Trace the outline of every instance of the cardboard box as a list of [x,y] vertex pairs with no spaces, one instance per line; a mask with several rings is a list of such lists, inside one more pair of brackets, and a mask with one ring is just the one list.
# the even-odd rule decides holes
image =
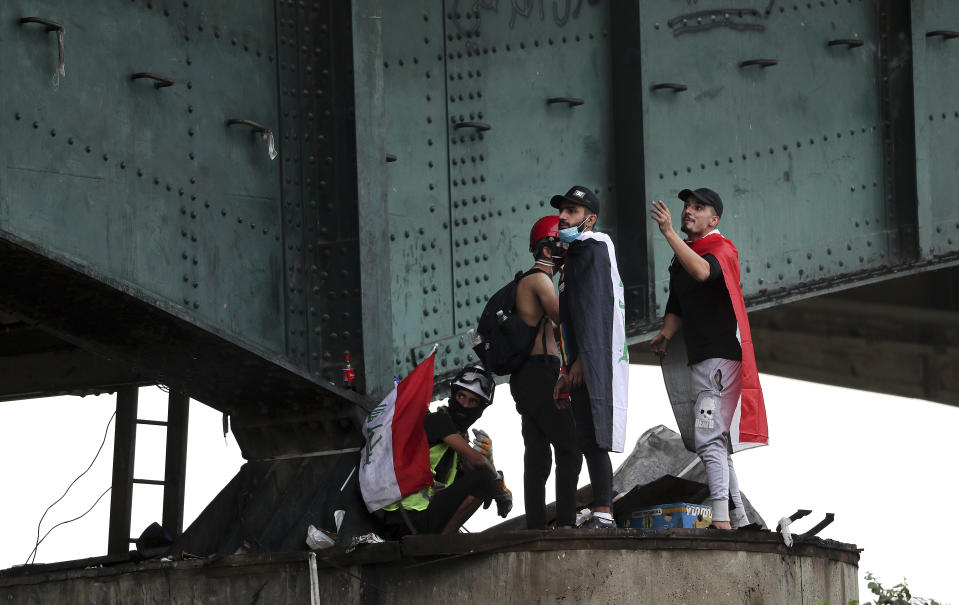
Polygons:
[[706,528],[712,521],[712,506],[686,503],[672,503],[636,509],[622,523],[622,527],[642,529],[697,528]]

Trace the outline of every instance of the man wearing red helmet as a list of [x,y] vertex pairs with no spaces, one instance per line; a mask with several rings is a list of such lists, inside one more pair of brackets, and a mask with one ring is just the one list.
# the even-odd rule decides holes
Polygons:
[[559,527],[572,527],[575,520],[575,493],[582,460],[576,441],[575,424],[571,409],[556,406],[552,395],[560,367],[559,352],[552,329],[559,320],[559,301],[552,278],[563,259],[565,247],[558,238],[559,216],[553,215],[538,219],[530,233],[530,250],[534,258],[534,265],[518,283],[516,295],[516,311],[528,326],[539,326],[527,362],[510,376],[510,390],[521,418],[525,448],[524,463],[524,494],[527,529],[546,529],[545,484],[550,472],[551,460],[550,445],[555,451],[557,472],[556,489],[557,515],[555,524]]

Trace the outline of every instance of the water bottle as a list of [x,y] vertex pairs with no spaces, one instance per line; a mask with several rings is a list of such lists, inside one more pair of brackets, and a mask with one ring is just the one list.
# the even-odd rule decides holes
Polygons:
[[562,366],[554,389],[553,396],[554,400],[561,401],[570,401],[570,386],[568,374],[566,366]]
[[469,338],[471,343],[471,347],[475,348],[483,343],[483,338],[475,329],[471,328],[467,331],[467,335]]
[[344,388],[348,390],[356,391],[355,382],[355,371],[351,364],[350,354],[348,352],[344,354],[345,365],[342,370],[342,373]]

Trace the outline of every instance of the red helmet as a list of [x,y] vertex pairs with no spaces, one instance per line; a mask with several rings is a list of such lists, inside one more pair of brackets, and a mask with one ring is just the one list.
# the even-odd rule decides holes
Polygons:
[[557,214],[541,217],[533,226],[530,232],[530,250],[533,251],[536,244],[542,240],[548,238],[554,238],[558,239],[558,230],[559,218]]

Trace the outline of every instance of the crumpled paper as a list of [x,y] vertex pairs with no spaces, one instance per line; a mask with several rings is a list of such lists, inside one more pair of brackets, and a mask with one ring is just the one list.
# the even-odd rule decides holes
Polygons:
[[314,525],[309,525],[307,532],[306,543],[311,550],[318,550],[328,548],[333,546],[335,542],[335,536],[331,537],[325,532],[316,528]]
[[346,549],[346,553],[351,553],[359,546],[363,544],[371,544],[384,543],[385,541],[375,533],[371,532],[363,535],[354,537],[351,542],[350,546]]

